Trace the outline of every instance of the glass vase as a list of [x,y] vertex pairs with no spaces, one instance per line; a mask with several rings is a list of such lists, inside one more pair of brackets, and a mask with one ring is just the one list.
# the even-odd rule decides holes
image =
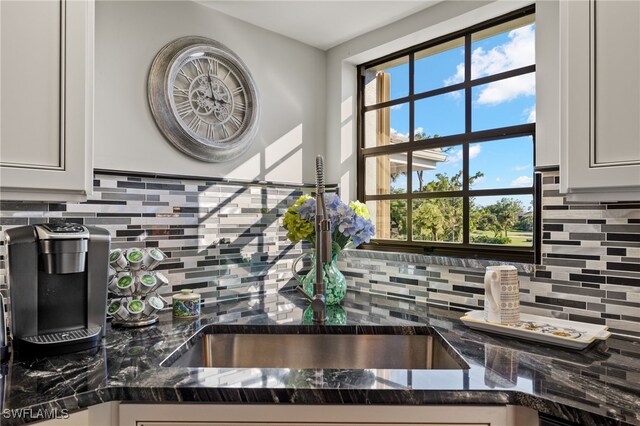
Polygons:
[[[337,266],[337,261],[338,253],[332,255],[331,261],[323,264],[323,279],[325,287],[326,306],[336,305],[340,303],[346,294],[346,279]],[[300,283],[304,291],[311,297],[313,297],[313,286],[315,282],[315,277],[316,273],[315,266],[315,252],[311,253],[305,253],[300,256],[293,262],[292,269],[293,275]],[[312,267],[310,271],[304,276],[298,275],[295,269],[298,262],[307,255],[310,255]]]

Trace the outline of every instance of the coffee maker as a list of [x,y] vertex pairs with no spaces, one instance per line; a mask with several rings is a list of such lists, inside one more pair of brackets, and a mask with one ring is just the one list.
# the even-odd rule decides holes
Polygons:
[[13,351],[19,356],[45,356],[73,352],[97,347],[105,333],[107,290],[108,258],[110,247],[110,233],[103,228],[67,223],[49,223],[15,228],[6,231],[7,258],[10,299],[12,342]]

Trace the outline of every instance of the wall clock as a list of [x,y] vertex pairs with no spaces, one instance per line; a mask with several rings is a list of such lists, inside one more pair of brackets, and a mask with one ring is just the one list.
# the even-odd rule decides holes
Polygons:
[[157,54],[151,66],[148,79],[148,97],[152,114],[161,132],[179,150],[202,161],[217,162],[226,161],[239,156],[248,148],[256,134],[260,116],[258,92],[254,81],[247,67],[234,52],[219,42],[207,38],[190,36],[178,39],[164,46]]

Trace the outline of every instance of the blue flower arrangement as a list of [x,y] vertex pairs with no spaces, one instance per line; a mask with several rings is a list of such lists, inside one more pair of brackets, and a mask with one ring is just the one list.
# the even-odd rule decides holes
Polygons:
[[[324,194],[328,218],[331,224],[332,242],[332,248],[333,256],[337,256],[346,247],[357,247],[364,243],[368,243],[375,234],[375,227],[370,219],[370,214],[365,204],[357,201],[352,201],[348,205],[341,201],[337,194],[333,193]],[[315,244],[315,219],[316,203],[315,199],[307,195],[303,195],[287,210],[282,224],[288,232],[287,236],[294,244],[303,239]]]

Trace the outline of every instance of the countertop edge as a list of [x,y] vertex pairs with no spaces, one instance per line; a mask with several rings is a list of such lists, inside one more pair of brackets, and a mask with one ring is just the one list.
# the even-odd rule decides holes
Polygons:
[[[299,404],[308,405],[327,404],[350,405],[405,405],[409,406],[450,405],[512,405],[530,408],[542,413],[587,426],[632,425],[625,422],[519,391],[501,390],[496,391],[482,390],[378,390],[345,388],[341,389],[287,388],[241,388],[227,387],[223,388],[205,387],[147,387],[109,386],[74,394],[74,395],[23,408],[35,412],[39,410],[65,410],[70,415],[102,403],[110,402],[171,404],[176,403],[219,404]],[[8,426],[25,424],[44,419],[13,418],[3,418],[3,424]]]

